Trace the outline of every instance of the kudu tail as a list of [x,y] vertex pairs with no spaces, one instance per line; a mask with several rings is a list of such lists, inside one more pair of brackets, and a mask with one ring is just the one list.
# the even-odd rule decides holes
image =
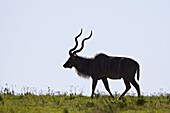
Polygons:
[[140,67],[138,63],[137,65],[137,79],[139,82],[140,72]]

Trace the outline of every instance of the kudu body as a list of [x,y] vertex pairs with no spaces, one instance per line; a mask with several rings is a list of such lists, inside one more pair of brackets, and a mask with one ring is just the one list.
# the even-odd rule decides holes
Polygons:
[[69,51],[70,58],[68,60],[63,66],[65,68],[70,68],[75,67],[76,70],[78,75],[84,77],[84,78],[88,78],[91,77],[93,81],[92,84],[92,91],[91,98],[93,98],[95,88],[97,84],[97,81],[101,79],[103,82],[106,89],[112,97],[114,97],[110,91],[108,83],[107,78],[114,79],[119,79],[123,78],[126,88],[125,90],[120,97],[120,98],[124,96],[128,91],[131,87],[130,83],[134,86],[137,91],[139,97],[140,95],[140,89],[138,84],[135,80],[135,75],[137,72],[137,78],[139,81],[139,64],[134,60],[130,58],[123,57],[119,57],[109,56],[105,54],[101,53],[97,55],[93,58],[84,58],[77,55],[76,53],[80,52],[83,49],[84,45],[84,41],[88,39],[92,36],[92,30],[90,36],[86,38],[82,41],[82,45],[80,49],[78,50],[74,50],[77,48],[78,44],[77,38],[82,34],[82,28],[81,31],[79,35],[75,37],[75,40],[76,44],[74,48]]

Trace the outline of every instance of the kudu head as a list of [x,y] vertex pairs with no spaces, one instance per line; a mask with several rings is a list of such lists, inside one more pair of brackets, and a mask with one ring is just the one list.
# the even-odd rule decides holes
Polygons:
[[81,46],[81,48],[77,50],[74,50],[77,48],[78,44],[78,39],[77,41],[78,37],[80,37],[82,33],[82,28],[80,34],[75,37],[75,40],[76,44],[73,48],[69,50],[69,53],[70,57],[69,58],[63,66],[65,68],[70,68],[74,67],[76,62],[76,58],[78,57],[77,54],[79,52],[83,49],[85,40],[88,40],[92,35],[92,30],[90,36],[86,38],[83,39]]

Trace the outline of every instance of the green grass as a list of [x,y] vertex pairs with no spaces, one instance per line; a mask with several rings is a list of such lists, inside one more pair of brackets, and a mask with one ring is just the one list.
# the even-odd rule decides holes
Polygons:
[[20,95],[4,94],[0,94],[0,113],[61,113],[112,113],[170,113],[170,97],[169,95],[163,96],[164,95],[158,96],[144,96],[140,98],[135,97],[131,96],[126,96],[122,99],[121,100],[117,100],[117,98],[114,99],[109,96],[98,96],[93,99],[90,98],[86,96],[69,94],[71,95],[40,95],[28,94]]
[[14,95],[14,91],[9,91],[9,89],[8,88],[4,88],[3,92],[1,89],[0,98],[0,113],[170,113],[170,94],[153,95],[149,96],[143,96],[139,98],[134,96],[126,96],[120,100],[117,100],[118,96],[116,92],[115,97],[116,98],[111,98],[110,96],[98,94],[95,94],[95,98],[93,99],[87,96],[83,96],[82,94],[77,94],[73,93],[69,94],[55,94],[50,91],[50,87],[46,94],[41,94],[35,95],[35,94],[28,91],[28,90],[21,94]]

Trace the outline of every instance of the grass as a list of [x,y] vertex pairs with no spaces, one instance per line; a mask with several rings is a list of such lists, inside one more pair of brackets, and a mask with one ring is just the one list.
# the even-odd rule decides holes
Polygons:
[[0,97],[0,113],[170,113],[170,94],[153,95],[149,96],[143,96],[139,98],[134,96],[126,96],[122,99],[118,101],[116,96],[114,99],[109,96],[105,95],[101,95],[100,93],[96,94],[94,99],[91,99],[91,98],[87,96],[83,96],[82,94],[77,94],[73,93],[69,94],[57,94],[50,92],[50,90],[45,94],[34,94],[28,91],[28,90],[25,92],[20,94],[14,95],[14,91],[9,91],[9,89],[4,87],[2,92],[1,90]]

